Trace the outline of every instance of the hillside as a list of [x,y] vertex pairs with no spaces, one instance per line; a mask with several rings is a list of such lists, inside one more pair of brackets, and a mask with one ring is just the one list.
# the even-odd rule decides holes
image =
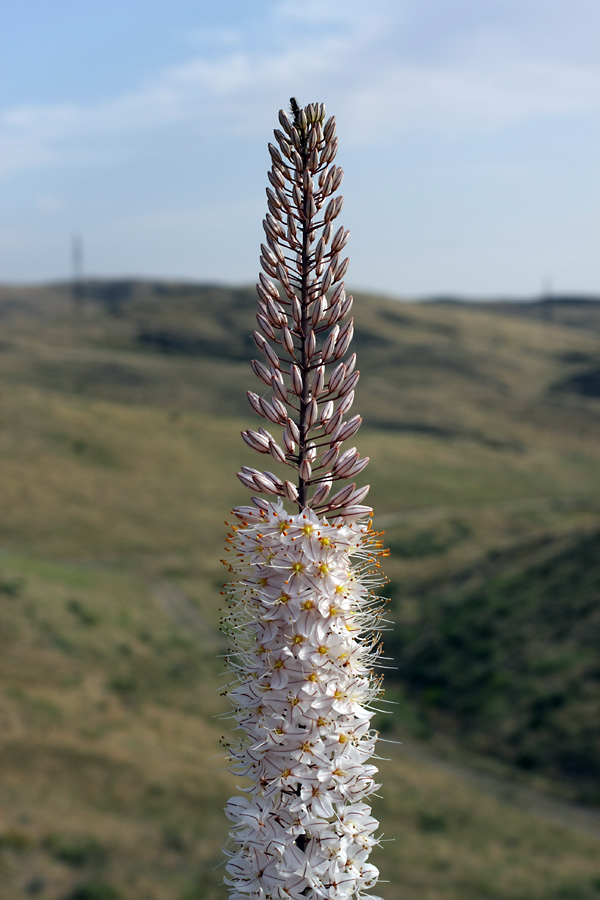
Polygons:
[[461,741],[481,755],[497,756],[527,771],[541,772],[572,788],[585,802],[600,804],[600,653],[600,528],[587,533],[545,539],[490,555],[485,560],[425,590],[408,602],[413,608],[405,623],[399,609],[400,622],[390,643],[399,666],[398,675],[429,725],[460,734]]
[[[218,758],[219,721],[222,641],[216,630],[226,512],[246,497],[233,474],[241,462],[253,463],[238,434],[251,420],[244,394],[253,381],[247,362],[252,352],[253,291],[210,286],[123,282],[87,284],[86,302],[77,316],[65,286],[0,288],[0,496],[0,871],[7,900],[34,895],[49,900],[214,900],[222,895],[217,864],[228,827],[220,809],[233,784]],[[574,780],[559,751],[566,748],[580,761],[597,758],[597,659],[590,649],[597,623],[594,601],[600,509],[600,399],[580,384],[597,364],[600,340],[593,331],[452,305],[416,305],[365,295],[356,299],[357,347],[362,375],[356,405],[366,422],[358,444],[373,459],[368,471],[377,518],[393,551],[387,568],[398,626],[388,638],[401,670],[390,678],[390,696],[400,700],[399,712],[381,724],[395,740],[413,734],[485,762],[492,756],[567,796],[597,790],[597,773],[591,766]],[[397,837],[378,860],[391,883],[381,888],[387,900],[593,900],[600,895],[597,842],[526,815],[390,744],[379,811],[387,836]]]

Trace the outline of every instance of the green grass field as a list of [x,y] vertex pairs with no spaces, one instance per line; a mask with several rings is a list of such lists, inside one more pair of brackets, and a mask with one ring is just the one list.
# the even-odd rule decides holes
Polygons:
[[[119,289],[122,305],[109,314],[110,286],[96,284],[78,322],[64,287],[0,288],[0,497],[0,895],[7,900],[214,900],[225,897],[219,865],[228,830],[221,806],[235,787],[219,755],[223,642],[217,630],[222,551],[229,509],[247,498],[233,473],[252,458],[238,434],[253,421],[244,392],[256,386],[248,365],[254,301],[251,291],[135,283]],[[600,596],[594,538],[600,526],[600,398],[593,388],[600,344],[595,307],[586,310],[586,325],[448,304],[416,305],[367,296],[356,299],[357,349],[362,376],[355,407],[366,419],[358,443],[373,460],[368,472],[377,519],[393,552],[386,566],[397,626],[388,641],[400,664],[388,681],[399,711],[381,723],[385,737],[426,741],[430,749],[578,799],[594,799],[595,772],[582,781],[567,776],[556,752],[575,747],[598,759],[597,601]],[[380,891],[387,900],[591,900],[600,897],[599,841],[526,813],[391,743],[377,810],[388,842],[376,857],[387,880]],[[539,713],[545,689],[565,695],[560,705]],[[518,640],[523,665],[512,664],[511,640]],[[534,766],[518,757],[521,748],[534,749]],[[532,728],[530,714],[537,703],[539,722]]]

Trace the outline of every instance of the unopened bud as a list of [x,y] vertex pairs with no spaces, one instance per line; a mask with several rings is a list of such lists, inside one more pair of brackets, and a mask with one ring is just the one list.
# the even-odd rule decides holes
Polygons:
[[292,502],[296,502],[298,498],[298,492],[296,487],[291,482],[286,480],[284,483],[284,491],[287,498]]
[[302,462],[299,469],[300,478],[304,481],[309,481],[312,473],[312,468],[310,462],[305,458]]

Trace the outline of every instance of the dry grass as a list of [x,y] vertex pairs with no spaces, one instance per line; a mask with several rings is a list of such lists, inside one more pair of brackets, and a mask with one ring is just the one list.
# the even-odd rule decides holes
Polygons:
[[[224,897],[217,866],[227,827],[220,808],[234,786],[217,759],[220,709],[217,620],[221,551],[228,509],[245,497],[232,474],[242,461],[252,459],[237,436],[250,420],[242,394],[251,381],[243,357],[251,318],[248,294],[182,292],[171,299],[167,313],[150,287],[143,287],[122,319],[111,319],[93,309],[75,331],[62,290],[30,294],[29,314],[4,308],[6,331],[0,361],[4,386],[0,430],[1,541],[0,576],[0,873],[3,900],[37,896],[45,900],[211,900]],[[369,424],[359,442],[370,456],[374,503],[391,541],[404,548],[388,567],[395,583],[412,585],[450,573],[490,552],[540,534],[575,531],[598,521],[600,414],[595,398],[554,395],[549,388],[586,363],[564,362],[594,352],[598,339],[577,330],[455,308],[401,306],[374,298],[359,308],[358,350],[365,375],[358,406]],[[393,761],[383,764],[384,791],[378,806],[386,836],[395,838],[378,859],[389,882],[380,889],[386,900],[586,900],[600,897],[598,842],[526,815],[392,746]],[[135,341],[140,326],[194,331],[207,341],[203,355],[159,354]],[[221,356],[234,316],[241,320],[237,358]]]

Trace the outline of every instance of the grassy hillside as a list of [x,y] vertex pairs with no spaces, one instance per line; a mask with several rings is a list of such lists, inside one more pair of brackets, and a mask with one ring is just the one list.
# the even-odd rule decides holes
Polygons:
[[[254,299],[251,290],[131,282],[90,285],[82,314],[76,319],[65,287],[0,288],[0,496],[0,877],[7,900],[35,896],[48,900],[210,900],[223,897],[218,866],[227,829],[221,806],[234,787],[218,758],[221,666],[222,643],[217,631],[224,521],[231,506],[246,499],[233,472],[252,457],[238,435],[252,420],[245,401]],[[366,295],[356,301],[357,349],[363,374],[356,404],[366,421],[359,445],[373,460],[369,470],[374,505],[393,551],[388,567],[399,625],[394,640],[403,681],[390,683],[402,706],[386,728],[390,736],[428,733],[485,755],[499,753],[508,765],[533,752],[537,768],[563,792],[580,789],[555,753],[560,739],[585,750],[596,715],[596,657],[579,655],[594,634],[595,539],[600,525],[600,401],[577,380],[595,365],[600,342],[592,331],[445,305],[411,305]],[[378,809],[389,843],[378,861],[390,883],[380,889],[389,900],[591,900],[600,896],[597,842],[522,813],[389,744],[391,761],[382,764],[385,789]],[[545,699],[560,689],[562,704]],[[556,737],[549,753],[544,735]]]
[[600,528],[585,534],[545,540],[490,556],[452,579],[429,589],[400,609],[400,622],[390,642],[399,664],[399,676],[427,721],[461,735],[461,741],[480,753],[502,758],[528,771],[542,772],[571,787],[588,803],[600,803],[600,602]]

